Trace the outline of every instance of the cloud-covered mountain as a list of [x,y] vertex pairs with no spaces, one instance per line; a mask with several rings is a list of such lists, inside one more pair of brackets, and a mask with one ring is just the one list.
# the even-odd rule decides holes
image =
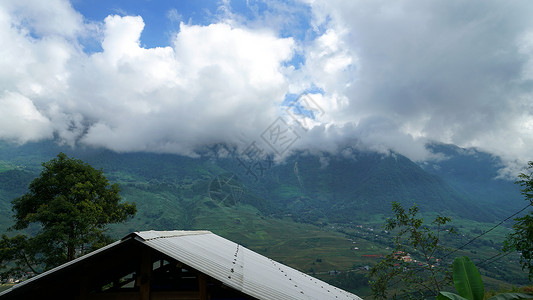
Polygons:
[[[200,22],[179,7],[167,7],[161,18],[171,18],[176,26],[166,33],[169,39],[157,47],[143,44],[144,26],[143,11],[120,11],[100,19],[90,18],[68,1],[5,0],[0,5],[0,139],[20,143],[50,139],[72,145],[87,145],[125,152],[137,151],[174,153],[195,156],[202,147],[219,143],[235,144],[242,149],[257,139],[280,118],[297,130],[298,139],[287,152],[305,150],[339,152],[346,145],[385,152],[394,151],[419,162],[434,157],[425,147],[427,142],[451,143],[464,147],[475,147],[499,156],[512,174],[529,159],[533,144],[533,112],[531,86],[533,75],[533,20],[530,16],[532,2],[460,1],[394,1],[329,1],[275,2],[247,1],[245,6],[223,1],[216,11],[205,12],[199,7],[195,13],[207,16]],[[290,114],[289,99],[295,95],[309,95],[322,113],[300,114],[309,119],[304,130]]]
[[488,160],[489,154],[462,149],[471,154],[457,153],[457,148],[443,145],[435,146],[432,151],[447,152],[448,160],[426,164],[423,168],[400,154],[386,154],[347,148],[339,155],[298,152],[279,162],[268,160],[253,160],[237,153],[227,157],[215,157],[210,153],[195,158],[169,154],[137,153],[118,153],[106,150],[84,149],[73,150],[68,147],[58,147],[52,142],[42,143],[30,143],[16,147],[0,142],[0,172],[4,178],[0,192],[10,192],[0,195],[1,204],[7,208],[3,211],[9,216],[9,201],[24,189],[32,177],[38,175],[40,163],[52,158],[60,151],[65,151],[70,156],[82,159],[97,168],[102,168],[111,181],[120,183],[125,199],[134,198],[149,213],[150,203],[161,201],[158,196],[141,196],[146,189],[165,198],[171,206],[179,206],[183,199],[211,199],[215,205],[233,205],[240,202],[254,206],[264,214],[280,216],[291,214],[296,220],[313,223],[325,221],[346,223],[361,220],[369,221],[374,216],[389,216],[392,202],[397,201],[408,207],[415,204],[423,211],[485,222],[500,220],[521,208],[524,204],[518,188],[508,181],[495,179],[499,165],[497,161]]

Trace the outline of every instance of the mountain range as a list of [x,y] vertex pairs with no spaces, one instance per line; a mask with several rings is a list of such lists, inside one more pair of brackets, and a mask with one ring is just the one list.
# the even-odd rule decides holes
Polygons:
[[[280,261],[288,260],[289,265],[311,272],[349,268],[358,264],[372,264],[371,260],[353,252],[352,238],[347,238],[345,229],[363,225],[378,229],[391,214],[391,201],[398,201],[405,207],[416,204],[425,216],[439,214],[448,216],[473,229],[462,234],[462,240],[488,226],[507,217],[525,205],[519,187],[510,180],[498,178],[498,170],[503,166],[498,158],[475,149],[463,149],[453,145],[431,144],[427,147],[442,159],[420,163],[416,163],[397,153],[378,153],[349,148],[337,155],[327,153],[313,154],[303,152],[295,153],[280,162],[269,159],[251,160],[247,157],[226,155],[222,157],[206,154],[196,158],[167,154],[145,153],[117,153],[108,150],[59,146],[52,142],[27,143],[19,146],[0,141],[0,228],[2,232],[12,225],[11,200],[23,194],[31,181],[41,170],[40,164],[53,158],[60,152],[82,160],[103,171],[110,181],[119,184],[123,200],[137,203],[138,211],[135,217],[126,223],[112,226],[110,232],[115,237],[142,230],[207,229],[233,240]],[[361,253],[374,254],[390,244],[390,238],[377,232],[374,237],[359,233]],[[491,256],[496,244],[491,240],[486,254]]]
[[[472,149],[468,151],[452,145],[434,144],[428,146],[431,151],[442,155],[445,159],[418,164],[397,153],[379,153],[349,149],[343,155],[296,153],[279,163],[266,160],[246,162],[244,158],[235,157],[215,158],[208,155],[196,158],[166,154],[140,153],[117,153],[106,150],[88,149],[74,149],[65,146],[61,147],[51,142],[19,145],[0,144],[0,199],[4,220],[10,200],[24,192],[29,181],[39,174],[40,163],[49,160],[62,151],[73,157],[79,158],[98,168],[102,168],[110,180],[121,184],[124,198],[135,198],[136,190],[158,190],[167,201],[179,202],[204,195],[213,202],[223,202],[227,205],[239,202],[250,204],[266,215],[292,215],[295,220],[309,223],[325,221],[342,223],[355,221],[359,218],[368,219],[372,214],[389,214],[392,200],[407,206],[415,204],[423,211],[440,213],[478,221],[492,221],[503,218],[524,204],[518,186],[511,181],[498,178],[498,170],[502,165],[498,159],[486,153]],[[144,205],[139,203],[139,214],[152,213],[143,210]],[[154,202],[159,199],[136,199],[136,201]]]

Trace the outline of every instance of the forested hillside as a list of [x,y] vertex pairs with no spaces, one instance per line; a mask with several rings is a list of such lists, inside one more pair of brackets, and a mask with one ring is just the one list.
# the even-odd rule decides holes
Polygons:
[[[0,226],[3,232],[11,225],[11,200],[25,192],[27,185],[40,172],[40,163],[51,159],[61,151],[87,162],[97,168],[102,168],[110,181],[120,185],[124,200],[137,203],[138,214],[127,223],[112,226],[110,233],[117,238],[133,231],[146,230],[207,229],[243,244],[264,254],[331,281],[341,280],[337,277],[327,278],[329,270],[358,270],[353,275],[366,283],[364,266],[373,264],[379,255],[383,255],[391,244],[390,236],[381,229],[384,219],[391,215],[391,201],[397,201],[407,207],[416,203],[424,214],[430,216],[438,213],[452,217],[461,234],[448,242],[457,247],[505,217],[512,208],[501,209],[499,199],[494,195],[489,199],[483,198],[488,192],[497,190],[492,177],[498,164],[491,165],[485,160],[471,162],[466,156],[450,155],[449,161],[440,161],[440,170],[433,165],[420,166],[398,154],[384,154],[351,150],[350,156],[323,154],[319,156],[299,152],[280,163],[264,162],[265,169],[253,175],[239,163],[238,157],[217,158],[207,155],[197,158],[165,154],[141,153],[117,153],[106,150],[86,149],[72,149],[66,146],[59,147],[52,143],[27,144],[19,146],[2,143],[0,147]],[[499,248],[507,229],[501,225],[497,230],[472,244],[466,254],[480,258],[493,255]],[[502,275],[489,268],[486,274],[494,279],[493,285],[520,281],[518,263],[514,271]],[[520,193],[511,182],[498,181],[514,199],[520,199]],[[358,287],[347,286],[362,295],[368,292],[368,287],[364,284]],[[504,264],[516,259],[510,255]]]

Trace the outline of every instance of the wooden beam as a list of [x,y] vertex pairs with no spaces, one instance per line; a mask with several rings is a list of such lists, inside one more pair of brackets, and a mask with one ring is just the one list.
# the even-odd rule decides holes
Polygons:
[[151,255],[150,249],[144,248],[142,251],[141,263],[139,280],[138,284],[140,288],[139,290],[140,294],[140,300],[150,300],[150,288],[151,282],[150,282],[153,265]]
[[207,300],[207,282],[206,275],[202,273],[199,273],[198,275],[199,289],[199,299],[202,300]]
[[90,295],[87,300],[123,300],[140,299],[139,293],[137,292],[117,292],[115,293],[101,293]]
[[197,291],[182,291],[178,292],[174,291],[156,291],[158,292],[154,292],[152,296],[152,300],[197,300],[201,299]]
[[87,275],[82,275],[80,279],[80,284],[79,297],[76,298],[82,300],[86,300],[88,299],[88,295],[90,291],[89,286],[89,279]]

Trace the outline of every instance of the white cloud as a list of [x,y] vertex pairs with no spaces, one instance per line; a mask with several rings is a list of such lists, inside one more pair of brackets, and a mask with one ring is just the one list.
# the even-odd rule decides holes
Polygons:
[[[309,1],[310,13],[299,2],[294,8],[285,3],[269,3],[266,10],[253,10],[254,19],[247,19],[233,10],[229,2],[224,2],[217,22],[206,26],[180,24],[180,29],[167,47],[143,48],[140,38],[145,24],[141,16],[109,16],[99,24],[89,24],[65,1],[25,1],[5,0],[0,5],[0,88],[2,125],[11,119],[10,127],[1,127],[0,138],[22,141],[50,138],[54,134],[60,141],[71,144],[82,143],[122,151],[161,151],[194,155],[194,150],[210,144],[223,142],[245,144],[257,138],[266,127],[284,112],[282,105],[287,93],[299,93],[315,88],[311,95],[324,110],[312,123],[293,148],[338,151],[347,145],[382,151],[393,150],[418,161],[431,157],[423,146],[428,140],[482,148],[507,160],[523,162],[531,159],[533,114],[531,84],[533,66],[532,43],[533,21],[528,14],[531,4],[521,1],[510,3],[487,1],[462,2],[442,1]],[[279,12],[283,16],[311,14],[311,28],[287,28],[304,25],[300,18],[284,20],[272,12]],[[81,43],[101,43],[102,52],[84,53]],[[298,68],[286,64],[296,53],[302,56]],[[175,21],[175,11],[169,11],[168,17]],[[297,37],[280,38],[294,32]],[[273,20],[270,30],[266,20]]]
[[69,38],[74,38],[84,31],[83,22],[83,18],[79,13],[74,10],[69,1],[65,0],[49,0],[45,1],[35,0],[3,0],[2,7],[11,13],[13,23],[11,24],[18,28],[23,28],[38,36],[43,36],[56,35]]
[[[107,147],[119,151],[163,151],[192,155],[195,149],[209,144],[222,142],[235,143],[242,131],[251,136],[256,135],[256,127],[268,125],[269,118],[276,114],[276,107],[283,99],[286,83],[281,71],[281,63],[292,56],[292,39],[280,39],[268,32],[255,32],[221,23],[207,26],[191,26],[182,24],[179,32],[175,38],[173,47],[144,49],[138,45],[142,22],[138,17],[107,17],[103,53],[97,53],[89,57],[85,66],[96,80],[92,82],[83,82],[86,71],[74,80],[90,90],[103,89],[98,97],[92,100],[99,108],[92,108],[84,114],[98,121],[88,129],[82,141],[87,144]],[[116,34],[116,30],[128,32],[126,34]]]
[[166,12],[166,16],[169,20],[169,21],[173,23],[178,22],[178,23],[183,21],[183,16],[174,8],[171,9]]
[[[276,37],[274,33],[264,30],[251,30],[222,23],[205,26],[193,26],[181,24],[179,33],[175,36],[172,47],[144,48],[140,46],[140,36],[145,24],[140,16],[108,16],[101,26],[103,34],[102,51],[90,54],[83,53],[74,41],[67,39],[57,32],[52,31],[39,38],[29,35],[29,29],[13,26],[18,13],[1,11],[0,35],[10,42],[2,50],[16,59],[1,60],[2,70],[17,70],[1,74],[1,88],[4,93],[19,95],[26,111],[32,111],[30,115],[21,113],[22,108],[14,105],[12,99],[2,108],[3,112],[21,120],[18,124],[22,128],[11,133],[6,130],[0,132],[0,138],[12,139],[19,134],[21,141],[50,138],[53,131],[63,143],[73,144],[77,141],[89,145],[100,146],[119,151],[160,151],[194,155],[195,149],[214,143],[237,143],[243,135],[253,138],[258,134],[257,128],[266,127],[278,111],[287,88],[282,62],[291,58],[294,46],[293,39]],[[39,122],[40,130],[36,130],[35,122]]]
[[0,98],[0,107],[3,107],[0,111],[0,136],[7,140],[21,143],[38,140],[44,137],[47,138],[51,138],[53,133],[51,129],[50,121],[37,110],[31,101],[31,100],[17,93],[13,93],[5,92]]
[[144,26],[143,18],[139,16],[134,17],[130,16],[123,17],[116,15],[105,17],[105,36],[102,43],[103,53],[109,63],[120,63],[122,59],[126,60],[130,59],[134,59],[142,55],[142,50],[139,39]]
[[[509,3],[490,1],[477,1],[465,3],[460,1],[439,1],[425,2],[407,1],[311,1],[314,29],[324,28],[322,35],[308,48],[309,58],[325,52],[317,45],[321,39],[341,46],[327,48],[351,58],[353,68],[349,73],[351,80],[344,77],[345,73],[325,74],[327,70],[340,69],[322,63],[323,68],[315,67],[320,75],[312,78],[318,86],[323,85],[327,96],[336,94],[346,98],[349,104],[340,111],[331,111],[333,124],[340,126],[350,122],[357,124],[359,141],[374,146],[382,145],[415,159],[425,159],[429,156],[422,145],[429,140],[451,143],[466,147],[478,147],[509,160],[531,160],[533,131],[526,129],[533,115],[531,85],[531,35],[533,22],[528,12],[532,7],[530,2],[520,1]],[[333,66],[335,62],[349,62],[348,58],[331,61]],[[346,88],[334,82],[349,84]],[[337,33],[327,39],[329,32]]]

